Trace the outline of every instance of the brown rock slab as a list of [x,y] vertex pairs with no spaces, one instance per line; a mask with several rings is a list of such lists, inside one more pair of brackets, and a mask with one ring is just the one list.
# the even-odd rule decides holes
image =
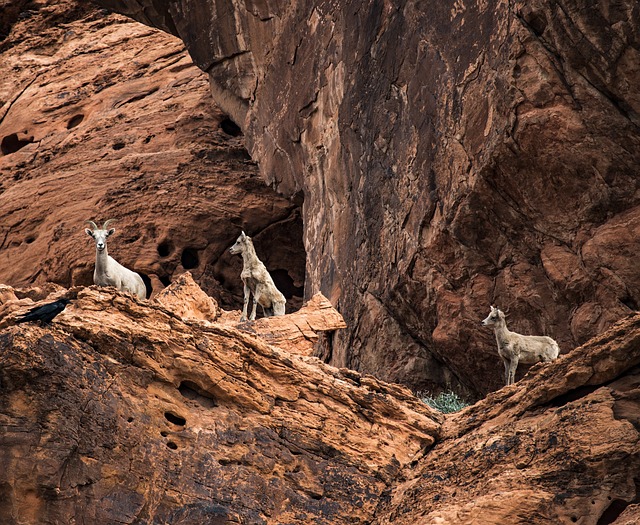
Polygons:
[[186,320],[190,319],[203,320],[211,322],[215,321],[220,315],[220,309],[216,301],[205,293],[195,282],[190,272],[185,272],[177,277],[171,284],[156,295],[154,301],[160,304],[175,314]]
[[390,499],[379,508],[372,524],[478,524],[543,523],[632,524],[637,517],[640,492],[637,476],[640,462],[640,315],[634,315],[618,323],[610,330],[548,365],[540,366],[516,385],[504,388],[445,420],[441,441],[413,468],[404,470],[404,478],[392,491]]
[[[319,350],[318,346],[323,340],[327,333],[346,328],[344,320],[340,314],[321,293],[317,293],[296,312],[282,316],[264,318],[239,324],[238,329],[255,335],[275,346],[292,353],[307,356],[318,355]],[[233,322],[237,323],[241,314],[239,313],[231,318],[227,318],[227,323]]]
[[0,330],[0,462],[7,467],[0,472],[0,522],[10,525],[24,522],[165,523],[365,523],[370,519],[384,490],[404,466],[435,443],[442,418],[404,388],[348,371],[340,371],[313,358],[290,354],[245,331],[210,323],[186,322],[155,301],[140,301],[112,289],[92,287],[77,290],[77,299],[46,328],[27,323]]

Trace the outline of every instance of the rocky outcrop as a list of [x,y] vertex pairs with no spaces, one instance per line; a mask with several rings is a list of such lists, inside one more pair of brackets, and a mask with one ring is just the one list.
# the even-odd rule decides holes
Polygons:
[[609,331],[556,361],[552,366],[539,366],[515,386],[505,388],[448,419],[443,427],[442,439],[417,466],[404,472],[405,479],[394,488],[372,523],[378,525],[393,523],[397,525],[420,523],[464,524],[539,523],[625,524],[636,523],[640,517],[640,480],[637,475],[640,461],[640,314],[617,324]]
[[209,74],[214,98],[243,129],[252,158],[258,161],[263,177],[287,196],[304,192],[305,245],[307,253],[306,296],[321,290],[344,316],[350,329],[335,334],[331,363],[365,370],[419,389],[447,383],[475,395],[500,386],[500,367],[490,335],[476,328],[491,303],[510,308],[513,330],[554,336],[565,352],[595,335],[640,305],[640,275],[631,255],[639,250],[640,209],[636,190],[640,152],[639,6],[635,0],[616,2],[471,1],[442,3],[350,1],[236,2],[221,10],[218,3],[200,1],[98,0],[103,4],[181,37],[197,65]]
[[[291,354],[234,327],[179,315],[164,305],[135,299],[109,288],[89,287],[64,291],[75,298],[48,328],[25,323],[0,330],[0,500],[0,522],[7,525],[22,523],[158,523],[183,524],[366,523],[383,493],[401,468],[434,443],[443,419],[405,389],[352,371],[339,371],[314,358]],[[191,310],[197,310],[198,300],[192,292],[182,296]],[[9,324],[26,304],[4,319]]]
[[[245,323],[233,326],[224,311],[215,323],[194,315],[201,303],[193,284],[175,290],[189,316],[183,317],[158,301],[141,301],[110,288],[57,289],[43,299],[41,290],[0,289],[5,314],[0,323],[0,522],[9,525],[24,523],[166,523],[171,525],[324,523],[339,524],[528,524],[567,523],[628,525],[639,517],[640,487],[636,474],[640,468],[640,315],[632,316],[594,340],[555,361],[537,366],[523,379],[455,415],[445,416],[433,411],[404,388],[351,370],[334,368],[313,357],[288,352],[267,343],[269,322],[277,320],[276,333],[287,320],[301,326],[305,310],[311,326],[329,312],[320,298],[296,314],[256,321],[262,334],[250,334]],[[75,298],[48,328],[31,323],[12,325],[16,317],[34,304],[30,296],[49,301],[61,295]]]
[[59,2],[11,2],[0,24],[11,25],[11,32],[0,44],[0,281],[17,286],[54,282],[67,287],[91,284],[96,251],[84,230],[84,221],[115,218],[116,234],[109,239],[110,253],[120,262],[142,274],[154,295],[188,269],[202,288],[228,309],[242,304],[241,262],[226,253],[242,229],[253,235],[257,249],[295,311],[302,302],[305,262],[299,202],[281,197],[265,185],[246,150],[241,132],[211,100],[207,77],[194,66],[179,39],[81,2],[67,0]]

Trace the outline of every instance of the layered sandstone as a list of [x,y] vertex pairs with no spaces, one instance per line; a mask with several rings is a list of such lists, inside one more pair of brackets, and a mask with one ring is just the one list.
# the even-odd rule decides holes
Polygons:
[[[314,358],[281,349],[268,343],[270,319],[234,325],[225,311],[214,323],[206,319],[209,306],[195,316],[203,302],[195,284],[187,279],[183,285],[173,284],[165,293],[182,302],[141,301],[109,288],[87,288],[18,290],[4,286],[0,291],[0,464],[0,521],[7,525],[51,523],[164,523],[173,525],[325,523],[336,524],[530,524],[565,523],[628,525],[638,520],[640,496],[640,315],[630,317],[599,337],[554,362],[535,366],[523,380],[492,394],[458,414],[447,416],[434,412],[404,388],[346,369],[338,370]],[[46,328],[33,323],[14,325],[15,318],[36,304],[62,296],[73,297],[72,303]],[[297,313],[277,319],[274,332],[300,325],[305,314],[316,327],[322,315],[335,316],[319,299]],[[247,325],[260,326],[260,334],[249,333]],[[171,307],[181,303],[185,318]]]
[[208,73],[214,98],[244,130],[250,154],[258,162],[263,177],[286,195],[304,193],[304,234],[307,257],[306,296],[321,290],[345,317],[349,327],[333,340],[331,361],[421,388],[447,384],[476,395],[500,386],[500,366],[491,336],[476,327],[492,302],[511,310],[511,329],[554,336],[565,352],[595,335],[640,305],[640,273],[632,255],[639,250],[640,211],[637,188],[640,159],[640,7],[635,0],[615,2],[472,1],[456,2],[268,1],[234,2],[221,10],[219,3],[201,1],[99,0],[99,3],[181,37],[197,65]]
[[[25,293],[5,288],[3,307],[14,306],[2,320],[8,326],[0,331],[0,461],[0,522],[7,525],[22,523],[160,523],[200,525],[206,523],[365,523],[399,470],[436,442],[442,418],[405,389],[352,371],[339,371],[311,357],[292,354],[229,324],[214,323],[195,315],[201,302],[192,284],[170,287],[190,313],[184,318],[159,296],[157,301],[140,301],[110,288],[82,287],[54,292],[47,301],[63,294],[75,298],[48,328],[33,323],[11,326],[18,313],[34,303],[29,299],[12,299]],[[307,307],[317,323],[323,308]],[[300,324],[299,314],[290,322]]]

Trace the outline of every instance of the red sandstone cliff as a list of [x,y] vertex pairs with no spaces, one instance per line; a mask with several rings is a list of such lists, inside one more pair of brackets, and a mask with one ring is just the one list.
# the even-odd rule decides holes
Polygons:
[[[240,313],[220,312],[187,274],[151,301],[140,301],[109,288],[79,287],[66,291],[0,289],[0,521],[3,525],[93,523],[197,525],[208,524],[490,524],[494,525],[566,523],[627,525],[640,519],[640,315],[631,316],[598,338],[553,362],[535,367],[527,377],[455,415],[444,417],[414,397],[408,390],[347,369],[336,369],[306,354],[319,332],[343,329],[339,315],[319,299],[293,315],[237,325]],[[16,317],[34,305],[63,295],[75,298],[48,328],[31,323],[13,325]]]
[[116,234],[109,239],[109,253],[122,263],[143,275],[154,292],[160,291],[179,274],[188,269],[207,292],[216,296],[227,309],[242,303],[241,260],[226,253],[242,229],[254,237],[258,252],[289,299],[290,310],[298,308],[302,300],[305,264],[299,203],[281,197],[265,185],[246,150],[241,133],[212,102],[206,76],[193,65],[180,40],[124,18],[74,1],[55,2],[12,2],[3,16],[15,14],[11,34],[0,43],[0,282],[18,285],[53,282],[66,286],[91,284],[96,248],[84,231],[84,221],[115,218]]
[[545,333],[558,339],[564,352],[588,339],[637,306],[640,280],[633,255],[638,245],[637,193],[638,139],[637,3],[597,4],[467,4],[423,12],[421,5],[386,7],[376,3],[308,6],[302,2],[286,7],[257,2],[229,25],[233,11],[211,13],[197,2],[119,4],[117,8],[183,37],[196,63],[209,72],[217,102],[244,128],[249,147],[265,178],[294,199],[289,202],[263,186],[233,123],[210,102],[208,84],[174,40],[112,15],[66,3],[14,1],[2,13],[1,111],[0,278],[15,285],[53,281],[67,286],[90,283],[93,254],[89,238],[83,239],[81,221],[116,216],[119,221],[111,252],[146,276],[156,292],[185,268],[227,308],[239,304],[239,262],[224,251],[242,227],[255,235],[259,250],[296,308],[305,282],[304,225],[307,297],[321,289],[346,318],[350,327],[328,344],[325,359],[421,389],[448,384],[474,395],[498,388],[502,382],[491,334],[476,327],[491,302],[510,308],[510,328],[527,333]]

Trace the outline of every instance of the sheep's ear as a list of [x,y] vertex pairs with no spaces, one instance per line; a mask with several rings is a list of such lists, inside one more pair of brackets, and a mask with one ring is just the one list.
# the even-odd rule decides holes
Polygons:
[[90,236],[93,238],[94,237],[93,230],[92,230],[89,228],[85,228],[85,232]]
[[113,234],[114,232],[115,234],[115,228],[110,228],[107,232],[107,236],[109,236]]
[[246,238],[246,235],[244,231],[241,231],[241,237],[242,239]]

